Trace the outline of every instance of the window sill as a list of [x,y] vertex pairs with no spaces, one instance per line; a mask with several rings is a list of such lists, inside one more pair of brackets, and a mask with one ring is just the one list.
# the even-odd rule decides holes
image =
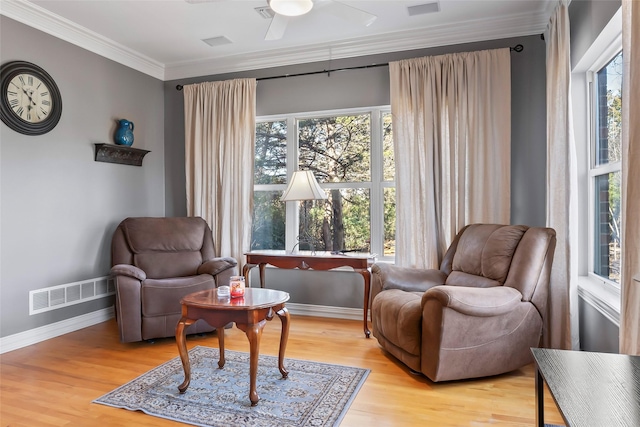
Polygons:
[[617,326],[620,324],[620,291],[604,284],[602,282],[590,277],[580,276],[577,281],[578,285],[578,294],[583,300],[591,305],[609,320]]

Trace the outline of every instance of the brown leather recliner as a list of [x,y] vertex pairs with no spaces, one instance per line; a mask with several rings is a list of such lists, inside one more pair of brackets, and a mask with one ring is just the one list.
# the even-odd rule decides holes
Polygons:
[[532,362],[530,348],[539,346],[543,328],[551,268],[556,241],[554,229],[486,224],[468,225],[460,231],[446,253],[439,269],[420,270],[379,263],[372,266],[372,313],[373,333],[382,347],[414,371],[421,372],[434,382],[490,376],[512,371]]
[[[181,316],[180,299],[190,293],[213,288],[223,284],[228,284],[230,276],[237,274],[237,261],[233,258],[215,256],[211,229],[203,219],[198,217],[155,218],[141,217],[124,219],[114,233],[111,246],[112,263],[111,274],[116,280],[116,316],[122,343],[174,336],[176,325]],[[187,328],[186,334],[209,332],[215,330],[202,319]]]

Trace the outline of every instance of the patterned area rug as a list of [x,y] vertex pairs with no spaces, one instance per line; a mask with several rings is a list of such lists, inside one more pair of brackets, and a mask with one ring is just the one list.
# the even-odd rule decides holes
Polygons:
[[225,350],[226,363],[223,369],[218,369],[217,363],[219,356],[218,348],[197,346],[189,351],[191,366],[191,383],[185,394],[179,394],[177,387],[185,378],[179,356],[95,400],[94,403],[132,410],[139,410],[147,414],[198,426],[211,427],[234,426],[271,427],[338,426],[370,371],[365,369],[285,358],[285,367],[289,372],[288,379],[283,379],[278,369],[277,357],[260,355],[257,379],[257,390],[260,400],[257,406],[251,407],[249,399],[249,354]]

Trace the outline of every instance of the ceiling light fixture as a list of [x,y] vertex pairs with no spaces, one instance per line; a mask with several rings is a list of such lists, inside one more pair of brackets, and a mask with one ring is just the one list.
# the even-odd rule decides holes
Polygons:
[[303,15],[307,13],[312,9],[313,5],[313,0],[268,0],[269,6],[277,13],[281,15],[290,16],[298,16]]

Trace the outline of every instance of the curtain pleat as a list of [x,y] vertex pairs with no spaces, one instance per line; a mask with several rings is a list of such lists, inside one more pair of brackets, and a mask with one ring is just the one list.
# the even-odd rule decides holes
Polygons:
[[212,230],[217,256],[229,256],[237,259],[240,266],[244,264],[244,253],[250,249],[251,227],[253,207],[253,174],[255,134],[256,79],[237,79],[220,82],[208,82],[184,86],[185,130],[185,155],[187,210],[188,216],[200,216],[208,222]]
[[396,265],[418,268],[437,268],[447,248],[463,225],[476,222],[510,223],[511,72],[509,48],[410,59],[390,63],[390,86],[396,168]]
[[547,178],[546,182],[547,204],[547,226],[555,229],[557,241],[551,275],[547,311],[543,333],[543,345],[549,348],[570,349],[578,346],[577,319],[577,285],[576,280],[577,252],[570,249],[577,246],[577,236],[572,228],[578,223],[576,205],[577,183],[576,153],[572,129],[570,87],[571,81],[568,1],[561,0],[552,15],[546,36],[547,50],[546,56],[547,62]]
[[640,1],[622,0],[623,25],[622,29],[624,72],[623,76],[622,123],[622,267],[621,285],[622,289],[620,337],[620,352],[624,354],[640,355],[640,222],[638,218],[640,214]]

